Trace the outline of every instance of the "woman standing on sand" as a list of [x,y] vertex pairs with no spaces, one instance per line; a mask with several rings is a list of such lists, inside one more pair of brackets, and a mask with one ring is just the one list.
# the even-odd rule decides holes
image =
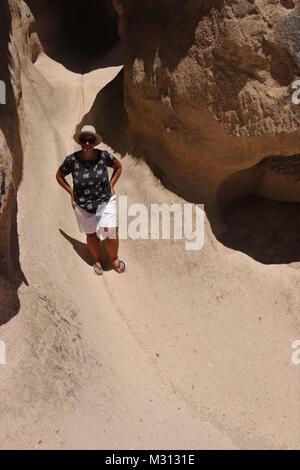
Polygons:
[[[101,263],[99,239],[106,239],[106,248],[116,271],[122,274],[126,269],[125,262],[118,258],[119,242],[117,227],[116,208],[116,197],[114,188],[122,172],[122,165],[115,157],[108,152],[94,148],[102,141],[93,126],[86,125],[82,128],[80,132],[74,135],[74,140],[81,146],[81,150],[66,157],[56,173],[57,182],[71,195],[71,203],[76,217],[80,232],[86,234],[88,247],[95,261],[93,268],[94,274],[103,275],[103,271]],[[73,178],[73,190],[65,179],[71,173]],[[107,167],[112,167],[114,171],[110,183]]]

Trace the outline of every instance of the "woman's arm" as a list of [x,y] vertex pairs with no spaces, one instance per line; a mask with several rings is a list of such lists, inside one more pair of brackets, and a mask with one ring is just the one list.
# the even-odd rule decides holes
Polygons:
[[65,177],[65,176],[59,169],[56,174],[56,178],[60,186],[61,186],[70,194],[71,198],[71,203],[73,208],[75,208],[75,204],[73,190],[66,180]]
[[113,168],[114,171],[110,182],[113,194],[115,194],[115,192],[114,188],[121,175],[122,171],[122,165],[120,161],[118,159],[112,168]]

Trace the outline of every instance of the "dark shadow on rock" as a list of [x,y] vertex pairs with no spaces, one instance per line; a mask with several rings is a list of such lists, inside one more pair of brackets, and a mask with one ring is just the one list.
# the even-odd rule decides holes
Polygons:
[[245,253],[261,263],[268,264],[286,264],[296,262],[300,262],[300,203],[284,202],[279,202],[266,199],[252,195],[247,195],[230,203],[224,211],[223,216],[228,229],[219,240],[228,247]]
[[116,151],[122,155],[125,155],[128,150],[128,119],[124,104],[123,75],[123,69],[112,81],[99,92],[90,110],[83,118],[76,128],[76,132],[85,124],[93,124],[102,137],[104,142]]
[[9,280],[5,277],[0,275],[0,326],[8,322],[15,316],[19,313],[20,307],[20,302],[17,293],[19,287],[18,283],[12,282],[14,281]]
[[[93,266],[94,262],[92,257],[88,249],[87,244],[75,239],[67,234],[60,228],[60,233],[72,246],[74,250],[77,254],[84,262],[90,266]],[[101,242],[100,247],[101,245],[101,262],[104,270],[108,271],[112,269],[111,263],[105,248],[104,242]]]
[[[118,20],[117,15],[113,8],[110,0],[89,0],[84,3],[80,0],[28,0],[27,2],[35,18],[35,23],[34,28],[38,35],[43,48],[46,54],[54,60],[60,63],[73,72],[78,73],[86,73],[99,67],[98,60],[96,60],[108,51],[119,41],[118,32]],[[111,59],[110,65],[120,65],[119,58],[116,56]]]
[[94,70],[98,70],[100,69],[119,66],[123,66],[124,60],[122,45],[119,42],[114,45],[114,47],[108,50],[103,52],[101,55],[97,54],[96,57],[92,57],[83,67],[82,74],[86,74]]
[[[19,246],[17,224],[17,191],[22,177],[23,165],[23,152],[20,134],[20,124],[18,112],[19,101],[21,98],[21,89],[17,95],[16,99],[12,84],[12,80],[18,81],[18,77],[13,77],[12,74],[17,73],[18,66],[14,67],[14,59],[11,54],[9,48],[12,18],[8,0],[1,0],[0,7],[0,79],[4,81],[6,86],[6,104],[0,105],[0,127],[3,133],[12,158],[12,178],[10,175],[5,179],[4,183],[8,190],[7,203],[0,221],[0,283],[1,287],[0,302],[0,325],[6,323],[18,313],[20,305],[18,295],[18,289],[22,282],[28,283],[21,269],[19,259]],[[8,158],[1,151],[0,158]]]
[[[224,3],[220,0],[205,0],[197,2],[184,2],[181,0],[164,0],[164,2],[144,2],[137,0],[129,9],[128,18],[126,29],[125,47],[128,52],[128,57],[130,65],[137,58],[143,59],[145,71],[148,77],[152,76],[154,67],[154,63],[158,54],[163,66],[172,71],[176,68],[179,63],[187,54],[195,40],[195,32],[198,24],[208,11],[213,7],[217,8]],[[141,38],[145,38],[147,42],[141,40]]]

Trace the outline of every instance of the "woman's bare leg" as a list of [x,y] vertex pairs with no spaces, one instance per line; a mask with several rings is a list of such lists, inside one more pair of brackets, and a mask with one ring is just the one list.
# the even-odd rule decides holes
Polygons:
[[92,255],[94,259],[95,263],[101,263],[100,250],[100,241],[96,233],[92,234],[87,234],[87,243],[89,250]]
[[[114,229],[102,228],[102,234],[105,238],[105,246],[108,254],[117,272],[121,273],[126,271],[126,266],[124,262],[124,261],[118,259],[119,246],[119,242],[118,229]],[[110,231],[111,229],[111,233],[109,233]]]
[[[111,260],[114,264],[118,260],[119,244],[119,240],[118,231],[116,231],[115,237],[111,238],[107,237],[105,241],[105,246],[108,254]],[[104,233],[107,233],[108,229],[105,228],[103,229]]]

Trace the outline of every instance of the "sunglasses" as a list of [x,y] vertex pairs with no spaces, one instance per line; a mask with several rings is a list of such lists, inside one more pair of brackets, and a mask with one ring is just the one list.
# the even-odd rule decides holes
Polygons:
[[80,143],[84,144],[86,143],[95,144],[96,142],[96,138],[93,136],[83,136],[79,138],[80,142]]

